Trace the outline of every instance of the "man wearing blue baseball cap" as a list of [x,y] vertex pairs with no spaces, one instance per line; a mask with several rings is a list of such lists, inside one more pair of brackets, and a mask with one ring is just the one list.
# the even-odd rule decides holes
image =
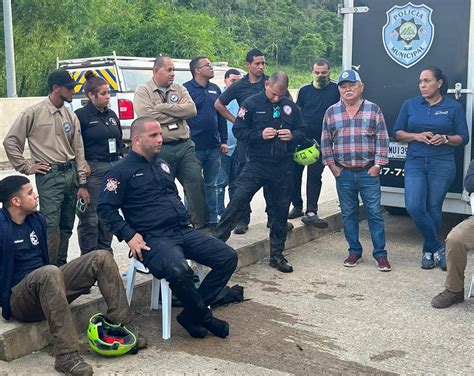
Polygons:
[[328,166],[336,179],[336,184],[343,220],[345,237],[349,245],[349,255],[344,262],[345,267],[355,267],[362,257],[362,246],[359,240],[359,195],[361,196],[368,223],[373,245],[373,254],[378,270],[386,272],[391,270],[385,247],[384,221],[381,212],[380,200],[381,196],[379,173],[382,165],[388,164],[388,149],[389,139],[382,111],[376,104],[362,98],[364,86],[357,71],[350,69],[342,72],[339,77],[338,84],[341,100],[326,110],[323,125],[321,143],[323,163]]

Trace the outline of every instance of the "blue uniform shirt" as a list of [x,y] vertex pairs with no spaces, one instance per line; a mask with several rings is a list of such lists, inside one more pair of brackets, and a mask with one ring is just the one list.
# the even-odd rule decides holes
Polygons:
[[221,94],[221,90],[216,84],[209,82],[206,87],[201,86],[193,79],[183,84],[188,91],[196,106],[197,112],[196,116],[186,120],[190,128],[192,140],[194,141],[196,150],[201,150],[219,148],[221,144],[227,144],[227,126],[225,118],[214,108],[214,103]]
[[[102,187],[97,207],[97,212],[100,217],[120,240],[129,241],[138,231],[141,235],[162,236],[169,236],[174,234],[177,229],[191,225],[191,219],[179,197],[172,172],[168,164],[159,158],[149,161],[142,156],[130,150],[125,158],[120,161],[108,172],[104,175]],[[122,209],[123,217],[119,214],[119,209]]]
[[[446,96],[438,103],[432,106],[421,96],[417,96],[406,100],[402,106],[393,130],[395,135],[397,131],[402,130],[411,133],[418,133],[430,131],[434,134],[440,134],[449,136],[456,135],[461,136],[463,140],[462,145],[468,144],[469,137],[465,113],[460,103]],[[455,149],[451,146],[445,145],[434,147],[431,145],[416,141],[408,143],[407,155],[418,157],[426,157],[453,154]]]

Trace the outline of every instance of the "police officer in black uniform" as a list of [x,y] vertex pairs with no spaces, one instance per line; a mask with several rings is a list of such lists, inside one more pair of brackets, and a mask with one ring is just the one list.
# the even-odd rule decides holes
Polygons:
[[88,205],[82,202],[78,203],[76,213],[79,219],[78,230],[78,239],[82,255],[95,250],[103,249],[112,252],[111,246],[113,235],[103,221],[98,218],[96,210],[103,175],[118,161],[122,154],[123,145],[121,124],[115,112],[108,108],[110,97],[110,91],[108,83],[103,78],[98,76],[92,71],[87,71],[85,75],[84,92],[89,100],[85,106],[75,111],[79,119],[84,146],[85,158],[90,169],[90,173],[87,178],[87,186],[91,199]]
[[[104,176],[102,189],[97,209],[99,215],[109,226],[120,240],[125,240],[130,248],[131,254],[144,263],[156,278],[164,278],[168,281],[173,292],[183,304],[184,309],[177,317],[178,322],[194,337],[202,338],[210,331],[217,336],[224,338],[229,334],[229,324],[212,316],[211,310],[207,308],[227,283],[235,269],[238,261],[236,252],[224,243],[193,228],[191,219],[179,197],[169,165],[157,157],[162,146],[161,128],[157,120],[149,116],[135,119],[131,127],[132,149],[117,165]],[[187,265],[186,258],[212,268],[198,289],[195,288],[192,269]],[[119,213],[121,208],[124,218]]]
[[262,186],[266,185],[270,191],[274,213],[270,233],[271,249],[270,266],[277,268],[280,272],[292,272],[293,268],[282,255],[287,235],[287,216],[292,190],[292,176],[293,162],[291,156],[296,144],[300,143],[303,139],[303,131],[304,123],[299,108],[289,99],[285,97],[288,86],[288,76],[283,72],[276,72],[270,76],[269,80],[265,83],[265,91],[250,97],[245,101],[240,109],[233,127],[233,132],[238,141],[247,142],[249,153],[249,160],[236,181],[236,192],[230,203],[226,209],[214,233],[217,238],[226,241],[246,207],[254,195]]

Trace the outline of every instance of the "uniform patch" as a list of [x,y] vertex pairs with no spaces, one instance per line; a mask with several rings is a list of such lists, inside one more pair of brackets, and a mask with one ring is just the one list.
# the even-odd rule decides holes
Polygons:
[[291,106],[287,105],[286,105],[284,106],[283,107],[283,111],[286,115],[290,115],[292,113],[292,109]]
[[170,101],[174,103],[178,101],[179,98],[177,94],[172,94],[170,97]]
[[33,230],[30,234],[30,240],[32,245],[37,246],[39,244],[39,240],[37,234]]
[[249,111],[246,108],[242,107],[239,110],[238,115],[236,115],[240,118],[244,119],[245,118],[245,114]]
[[107,191],[117,193],[117,190],[120,183],[117,179],[112,178],[108,178],[107,181],[104,191]]
[[71,123],[67,122],[66,121],[63,125],[63,128],[66,133],[69,133],[71,131],[72,127]]
[[382,30],[383,44],[388,55],[397,63],[405,68],[409,68],[416,64],[424,58],[430,49],[434,38],[434,26],[431,20],[433,10],[429,7],[423,4],[417,6],[409,2],[402,6],[396,5],[386,12],[387,18],[387,22]]
[[109,118],[109,121],[112,125],[116,126],[117,125],[117,121],[113,118],[111,118],[113,117]]
[[170,173],[170,169],[168,165],[167,164],[162,162],[160,165],[161,169],[165,172],[169,174]]

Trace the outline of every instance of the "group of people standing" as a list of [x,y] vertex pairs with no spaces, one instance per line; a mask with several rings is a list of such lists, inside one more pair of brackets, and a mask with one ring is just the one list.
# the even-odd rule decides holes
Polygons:
[[[76,83],[65,70],[54,71],[48,78],[50,93],[47,99],[25,110],[14,123],[4,141],[5,150],[14,168],[26,175],[35,175],[42,215],[37,213],[38,197],[27,178],[15,176],[0,181],[1,219],[1,302],[5,319],[11,316],[24,321],[36,321],[47,317],[56,345],[56,370],[80,375],[91,374],[92,368],[78,355],[73,326],[57,324],[71,319],[68,303],[87,290],[97,280],[109,306],[108,316],[113,322],[132,325],[132,316],[126,303],[118,269],[113,261],[111,244],[113,235],[127,242],[132,256],[141,261],[155,277],[166,279],[184,307],[177,319],[192,337],[203,338],[210,332],[224,339],[229,333],[228,323],[213,316],[209,306],[229,280],[238,263],[237,253],[225,243],[232,232],[242,234],[247,232],[250,219],[250,203],[255,193],[263,186],[270,231],[270,266],[284,273],[293,272],[293,267],[283,254],[287,233],[292,227],[287,218],[300,218],[307,225],[325,229],[329,224],[317,214],[322,182],[321,177],[326,164],[335,178],[349,253],[343,266],[355,267],[362,257],[362,246],[359,240],[359,194],[363,201],[373,246],[373,256],[379,271],[391,271],[385,246],[384,224],[380,202],[380,170],[388,161],[389,136],[381,108],[362,97],[364,86],[357,70],[343,70],[336,82],[330,80],[330,63],[320,58],[313,65],[313,81],[300,89],[295,104],[288,90],[289,77],[283,72],[275,72],[269,77],[264,74],[265,58],[261,51],[253,48],[246,56],[248,72],[245,76],[232,69],[225,73],[225,91],[210,81],[214,75],[212,64],[204,55],[193,59],[189,65],[193,78],[183,86],[174,83],[174,64],[170,57],[160,56],[155,60],[152,79],[137,89],[134,100],[137,117],[131,126],[131,148],[125,156],[119,118],[109,107],[110,92],[107,82],[90,71],[86,73],[85,94],[89,102],[74,114],[64,107],[64,102],[71,102]],[[405,200],[407,209],[424,238],[421,267],[429,270],[437,265],[448,270],[447,292],[441,294],[445,306],[461,301],[460,295],[462,267],[467,252],[449,250],[446,263],[445,248],[438,235],[441,224],[441,206],[455,175],[454,150],[469,141],[465,115],[459,103],[445,96],[446,79],[438,68],[428,68],[420,73],[420,95],[405,102],[396,121],[393,137],[409,144],[405,170]],[[293,151],[309,139],[321,144],[321,159],[308,167],[306,210],[301,197],[302,168],[292,160]],[[68,241],[72,233],[75,213],[79,216],[78,231],[81,257],[66,265]],[[194,260],[212,269],[197,289],[187,259]],[[186,208],[178,194],[175,179],[184,187]],[[26,139],[31,150],[32,162],[23,156]],[[230,202],[225,208],[223,190],[228,184]],[[47,291],[54,284],[54,297]],[[41,310],[28,310],[39,303]],[[61,347],[66,338],[72,345]],[[39,281],[38,290],[30,287]],[[147,345],[142,335],[141,348]]]

